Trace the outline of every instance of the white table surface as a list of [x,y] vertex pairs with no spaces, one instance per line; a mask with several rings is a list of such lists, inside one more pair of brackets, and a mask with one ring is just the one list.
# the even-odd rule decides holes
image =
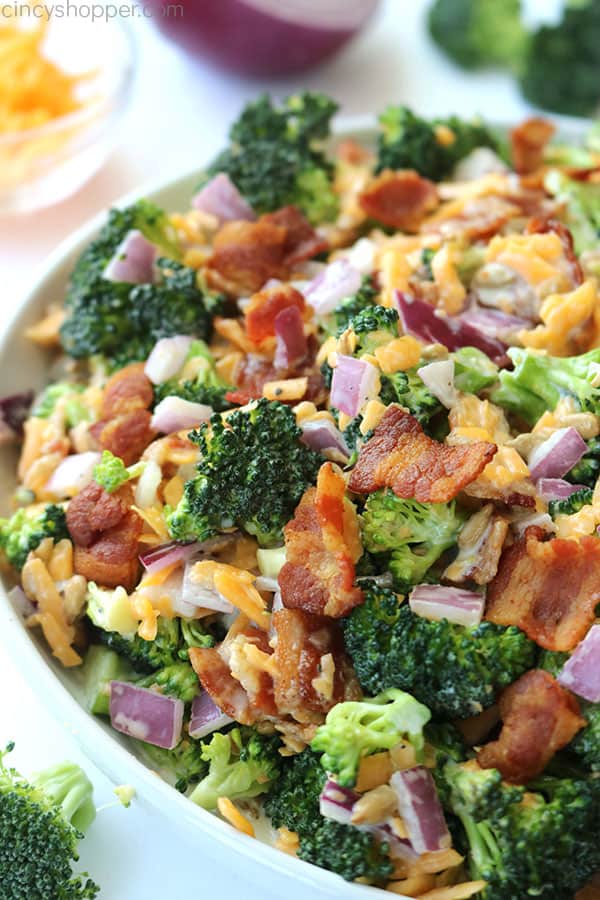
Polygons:
[[[481,113],[499,120],[517,118],[528,111],[511,80],[493,72],[471,80],[441,57],[428,41],[421,26],[425,0],[384,0],[380,13],[360,39],[335,60],[307,75],[271,84],[225,75],[189,58],[165,40],[145,20],[135,23],[141,58],[133,105],[123,129],[120,144],[106,165],[77,195],[53,208],[16,219],[0,219],[0,330],[5,312],[19,303],[37,265],[70,231],[124,193],[149,180],[176,174],[200,165],[221,147],[229,122],[247,99],[266,89],[280,96],[305,87],[333,94],[347,114],[367,113],[390,102],[405,102],[426,113]],[[225,898],[276,900],[269,888],[268,873],[259,892],[244,885],[243,874],[235,874],[235,864],[217,866],[179,835],[175,837],[161,817],[134,805],[127,811],[119,807],[102,810],[82,846],[82,861],[103,887],[102,897],[112,900],[140,900],[146,898],[210,896],[213,889]],[[76,742],[40,703],[10,661],[0,657],[0,745],[15,739],[14,763],[28,773],[67,756],[83,764],[94,782],[98,806],[112,801],[112,784],[78,752]],[[299,900],[303,893],[291,885],[286,900]]]

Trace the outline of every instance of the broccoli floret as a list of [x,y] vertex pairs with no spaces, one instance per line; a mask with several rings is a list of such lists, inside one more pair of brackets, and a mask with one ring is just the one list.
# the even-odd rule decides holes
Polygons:
[[275,106],[269,96],[265,95],[247,105],[230,130],[230,145],[213,162],[207,170],[208,177],[225,172],[257,213],[265,213],[292,204],[301,209],[313,224],[334,220],[337,214],[338,202],[332,188],[332,175],[333,167],[321,149],[321,142],[329,135],[330,121],[338,105],[323,94],[305,92],[287,98],[279,107]]
[[[71,356],[78,358],[99,354],[122,366],[130,361],[146,359],[157,339],[178,334],[189,334],[207,338],[212,318],[205,304],[203,293],[198,286],[196,272],[183,266],[178,260],[180,252],[174,240],[168,218],[162,210],[147,201],[140,201],[133,206],[123,210],[112,210],[105,226],[79,259],[72,274],[66,300],[67,318],[61,329],[61,338],[64,349]],[[133,229],[139,229],[166,255],[156,263],[157,277],[153,284],[134,284],[110,281],[104,277],[105,268],[126,236]]]
[[600,817],[600,782],[596,780],[560,779],[545,776],[529,786],[535,793],[524,794],[524,789],[504,785],[497,770],[482,770],[472,763],[464,765],[448,763],[442,772],[448,787],[447,801],[450,810],[461,822],[469,852],[471,878],[485,880],[487,885],[483,896],[488,900],[511,900],[516,897],[534,896],[555,900],[570,900],[600,866],[600,852],[596,838]]
[[209,764],[202,754],[202,746],[200,742],[185,737],[174,749],[169,750],[139,741],[138,745],[149,762],[159,770],[171,776],[175,781],[174,786],[180,793],[185,793],[191,785],[195,784],[207,775]]
[[79,396],[84,390],[84,386],[79,384],[62,382],[47,387],[37,401],[30,415],[40,418],[49,418],[54,412],[59,404],[63,408],[67,427],[74,427],[83,421],[89,420],[91,414]]
[[[176,664],[181,658],[181,630],[179,620],[159,617],[157,636],[153,641],[147,641],[136,634],[132,636],[124,636],[115,631],[109,632],[99,629],[98,636],[103,643],[128,661],[136,671],[149,673]],[[187,647],[183,658],[187,660]]]
[[566,222],[573,237],[575,250],[579,254],[597,248],[600,237],[600,184],[593,182],[579,181],[571,178],[565,173],[557,169],[552,169],[547,173],[544,183],[545,188],[564,207]]
[[78,843],[95,817],[95,810],[92,800],[93,787],[81,767],[69,762],[64,762],[43,771],[28,781],[12,768],[6,767],[5,756],[14,747],[10,743],[5,752],[0,754],[0,895],[5,900],[90,900],[98,894],[99,888],[85,873],[74,875],[72,864],[78,860]]
[[593,490],[590,488],[583,488],[570,495],[570,497],[560,500],[551,500],[548,504],[548,511],[553,519],[560,515],[572,515],[580,511],[583,506],[591,504],[593,496]]
[[95,481],[108,493],[114,493],[128,481],[132,479],[137,478],[143,473],[146,464],[145,461],[141,461],[127,468],[119,457],[114,456],[110,451],[104,450],[102,454],[101,461],[94,467],[93,476]]
[[40,543],[47,538],[52,538],[55,543],[70,536],[67,529],[65,512],[62,507],[54,504],[47,504],[41,513],[38,509],[19,509],[9,519],[0,519],[0,547],[10,564],[19,570],[23,568],[29,553],[37,548]]
[[283,404],[262,399],[250,407],[236,410],[224,420],[218,414],[190,435],[200,448],[200,460],[197,466],[198,475],[186,483],[184,495],[177,508],[167,517],[170,534],[177,540],[204,540],[222,530],[237,526],[255,536],[261,546],[281,544],[283,526],[287,523],[306,488],[315,480],[322,458],[300,441],[301,433],[292,410]]
[[233,387],[222,380],[217,372],[214,359],[206,343],[200,340],[195,340],[191,345],[180,374],[154,387],[154,401],[155,405],[168,396],[177,396],[189,401],[208,405],[212,407],[215,412],[222,412],[231,408],[232,404],[225,398],[225,394]]
[[210,810],[216,809],[218,797],[226,797],[232,800],[253,798],[267,791],[271,782],[278,777],[281,758],[278,751],[280,744],[279,736],[263,735],[248,727],[237,727],[224,734],[216,731],[209,742],[203,742],[202,756],[209,764],[209,771],[191,793],[190,798],[196,804]]
[[454,503],[423,503],[399,498],[390,490],[381,490],[369,495],[361,519],[362,525],[361,530],[363,545],[370,553],[389,553],[388,568],[392,573],[396,587],[401,590],[407,586],[420,583],[428,571],[444,552],[455,543],[464,519]]
[[387,844],[378,842],[374,835],[349,825],[343,825],[321,816],[319,809],[319,797],[327,777],[316,753],[308,748],[299,754],[283,760],[280,777],[272,784],[264,803],[264,809],[275,828],[285,827],[299,835],[299,847],[298,856],[304,860],[335,872],[350,882],[359,878],[375,884],[387,881],[393,868],[389,858]]
[[454,383],[456,388],[462,392],[476,394],[485,388],[489,387],[497,381],[499,369],[486,354],[477,348],[465,347],[451,354],[450,358],[454,361],[455,369]]
[[597,374],[600,361],[600,348],[578,356],[559,358],[538,354],[513,346],[507,352],[514,365],[514,370],[503,369],[499,374],[499,386],[490,393],[492,401],[519,416],[532,426],[546,410],[554,410],[561,397],[573,397],[581,410],[600,414],[600,388],[594,387],[592,383]]
[[349,326],[358,338],[358,349],[355,354],[360,356],[364,353],[373,353],[378,347],[388,343],[394,338],[398,336],[398,329],[399,315],[396,310],[378,305],[366,306],[350,319]]
[[498,65],[514,66],[521,56],[526,42],[526,33],[521,23],[521,0],[435,0],[429,12],[429,30],[434,40],[444,52],[462,67],[467,69]]
[[407,603],[400,604],[394,591],[366,582],[366,600],[344,620],[344,635],[346,648],[351,657],[359,680],[364,690],[372,694],[393,687],[407,691],[428,707],[433,715],[443,720],[468,718],[493,704],[500,689],[509,685],[535,664],[537,647],[515,626],[506,628],[484,620],[478,627],[467,627],[443,621],[431,621],[413,614]]
[[147,688],[158,688],[163,693],[177,698],[190,704],[199,691],[198,677],[188,662],[178,662],[172,665],[167,666],[140,679],[136,679],[136,685]]
[[391,403],[398,403],[408,409],[424,428],[429,425],[430,421],[440,413],[444,408],[440,402],[428,389],[417,372],[417,367],[404,371],[400,371],[393,374],[381,376],[381,386],[380,400],[387,405]]
[[600,474],[600,437],[596,437],[587,441],[588,448],[579,461],[565,476],[565,479],[573,484],[581,484],[593,488]]
[[312,749],[323,754],[321,762],[326,771],[332,773],[341,786],[354,786],[361,758],[376,752],[392,748],[402,740],[408,740],[414,748],[418,759],[422,757],[424,743],[423,728],[430,718],[429,710],[407,693],[397,689],[389,689],[372,698],[361,701],[348,701],[337,704],[328,713],[324,724],[319,727],[311,744]]
[[378,118],[381,128],[378,139],[378,152],[377,171],[388,169],[413,169],[431,180],[440,181],[450,175],[455,165],[476,148],[484,146],[497,149],[497,140],[485,125],[478,121],[466,122],[455,116],[444,119],[427,120],[416,115],[406,107],[389,106]]
[[364,310],[368,309],[374,305],[376,301],[378,293],[370,276],[365,276],[359,289],[354,295],[345,300],[334,310],[333,315],[336,330],[338,334],[342,333],[350,324],[350,320]]

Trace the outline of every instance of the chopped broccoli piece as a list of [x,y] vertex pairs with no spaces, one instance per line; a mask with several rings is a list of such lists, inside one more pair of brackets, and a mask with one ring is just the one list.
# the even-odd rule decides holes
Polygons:
[[476,348],[470,347],[464,347],[451,354],[455,367],[454,383],[456,388],[462,392],[476,394],[495,383],[498,378],[499,369],[486,354]]
[[232,800],[253,798],[267,791],[271,782],[278,777],[281,758],[278,751],[280,744],[279,737],[263,735],[248,727],[236,728],[224,734],[216,731],[209,742],[203,743],[202,756],[209,764],[209,771],[191,793],[190,798],[196,804],[210,810],[216,809],[218,797],[226,797]]
[[348,298],[335,308],[333,315],[336,330],[338,334],[343,332],[350,324],[350,320],[364,310],[369,308],[375,304],[378,294],[378,292],[370,276],[365,276],[359,289],[354,295]]
[[562,779],[545,776],[530,785],[526,797],[523,789],[502,784],[500,773],[493,769],[482,770],[472,763],[460,765],[450,762],[444,767],[443,776],[449,792],[441,792],[450,810],[461,822],[469,854],[471,878],[485,880],[487,884],[484,894],[486,900],[511,900],[516,897],[534,896],[555,900],[570,900],[600,866],[600,851],[596,837],[600,823],[600,784],[598,780]]
[[124,636],[115,631],[104,631],[101,626],[98,630],[98,637],[106,645],[128,661],[137,672],[150,673],[189,659],[188,651],[190,647],[212,647],[217,637],[211,633],[212,623],[204,625],[199,622],[188,623],[182,619],[167,619],[159,616],[157,637],[150,642],[135,634],[131,636]]
[[[79,259],[72,274],[66,300],[67,317],[61,329],[62,345],[69,355],[79,358],[101,354],[117,365],[146,359],[157,339],[178,334],[189,334],[204,338],[208,336],[212,317],[204,302],[204,295],[198,286],[196,272],[179,263],[180,252],[166,214],[152,203],[143,200],[124,210],[111,210],[107,224]],[[110,281],[104,277],[105,268],[128,233],[137,228],[167,256],[157,262],[157,278],[154,284],[134,284]]]
[[319,809],[319,797],[327,777],[316,753],[308,748],[297,755],[284,759],[280,776],[271,786],[264,803],[264,809],[276,828],[285,827],[298,834],[300,844],[298,854],[300,858],[336,873],[345,879],[351,881],[361,878],[370,883],[385,883],[392,872],[388,845],[377,841],[374,835],[349,825],[343,825],[321,816]]
[[[497,149],[497,141],[488,128],[479,121],[468,122],[454,116],[444,119],[427,120],[418,116],[406,107],[389,106],[378,118],[381,128],[378,140],[378,152],[377,171],[388,169],[413,169],[431,180],[440,181],[450,175],[455,165],[476,148],[484,146]],[[448,141],[449,132],[453,139]]]
[[594,487],[600,474],[600,437],[596,437],[587,441],[588,449],[576,465],[564,476],[566,480],[574,484],[582,484],[592,488]]
[[472,69],[488,66],[505,65],[512,67],[522,54],[528,37],[521,23],[521,0],[436,0],[429,11],[429,31],[434,40],[442,50],[463,68]]
[[597,248],[600,238],[600,185],[595,182],[579,181],[571,178],[565,173],[557,169],[551,169],[547,174],[544,181],[545,188],[565,209],[566,222],[573,237],[575,250],[579,254]]
[[300,441],[301,433],[292,410],[283,404],[262,399],[250,407],[235,410],[224,422],[219,414],[190,435],[201,451],[197,476],[186,483],[184,495],[178,506],[168,517],[168,525],[171,535],[178,540],[196,539],[204,540],[222,530],[237,526],[255,536],[262,547],[282,543],[282,529],[292,516],[295,508],[306,488],[315,480],[322,458]]
[[388,343],[394,338],[398,336],[398,328],[399,316],[397,310],[379,305],[371,305],[361,310],[349,320],[349,326],[358,338],[358,349],[355,354],[360,356],[364,353],[373,353],[378,347]]
[[444,409],[440,402],[427,388],[417,373],[417,367],[404,371],[399,371],[391,375],[381,375],[381,385],[380,400],[387,405],[391,403],[398,403],[408,409],[424,428]]
[[199,692],[199,686],[198,677],[189,663],[181,661],[165,667],[136,680],[136,684],[141,687],[158,689],[163,693],[177,698],[189,704]]
[[54,412],[59,404],[63,408],[67,427],[76,427],[80,422],[89,420],[91,414],[79,396],[85,389],[83,385],[66,382],[61,382],[47,387],[37,401],[31,413],[34,417],[43,418],[49,418]]
[[189,401],[208,405],[212,407],[215,412],[223,412],[233,405],[226,400],[225,395],[233,387],[221,379],[217,372],[214,359],[206,343],[200,340],[195,340],[191,345],[181,371],[178,375],[154,387],[154,399],[155,405],[168,396],[177,396]]
[[332,188],[332,166],[320,147],[321,143],[329,134],[330,121],[337,108],[334,101],[322,94],[304,92],[289,97],[277,108],[266,94],[246,106],[230,130],[230,145],[212,162],[207,171],[208,178],[224,171],[257,213],[266,213],[291,204],[301,209],[313,224],[334,220],[337,214],[338,202]]
[[153,766],[175,779],[175,787],[180,793],[185,793],[191,785],[195,784],[207,775],[209,765],[203,755],[202,744],[198,741],[185,737],[174,749],[168,750],[141,741],[137,742],[144,755]]
[[115,456],[108,450],[104,450],[102,454],[101,461],[94,468],[93,476],[95,481],[108,493],[114,493],[128,481],[139,477],[144,470],[146,463],[141,461],[127,468],[121,459]]
[[591,504],[593,496],[593,489],[585,487],[571,494],[570,497],[560,500],[553,500],[548,503],[548,511],[553,519],[560,515],[572,515],[580,511],[583,506]]
[[364,603],[352,611],[344,622],[344,635],[346,648],[351,657],[363,690],[373,693],[392,687],[408,691],[429,708],[433,715],[443,720],[468,718],[493,704],[500,689],[509,685],[534,665],[537,653],[536,645],[514,626],[507,628],[485,621],[478,626],[469,628],[446,621],[431,621],[413,614],[407,603],[400,604],[394,591],[366,582],[366,598]]
[[593,386],[592,382],[596,376],[600,365],[600,348],[578,356],[561,358],[538,354],[513,346],[507,352],[514,365],[514,370],[502,369],[499,375],[499,386],[492,391],[491,398],[494,403],[516,414],[532,426],[546,410],[554,410],[561,397],[572,397],[582,411],[600,414],[600,388]]
[[454,544],[463,523],[463,517],[458,510],[455,503],[424,503],[399,498],[390,490],[379,490],[368,496],[362,516],[362,539],[365,549],[372,553],[389,553],[388,568],[392,573],[396,587],[402,589],[421,582],[431,567],[447,549]]
[[92,799],[92,785],[80,767],[70,762],[64,762],[47,769],[27,781],[15,769],[6,767],[5,756],[14,747],[10,743],[5,752],[0,754],[0,870],[1,876],[0,895],[5,900],[90,900],[98,894],[99,888],[85,873],[74,874],[72,864],[78,860],[78,843],[96,815]]
[[407,693],[397,689],[389,689],[374,697],[360,701],[348,701],[339,703],[330,710],[323,725],[319,727],[311,744],[311,749],[322,753],[321,763],[327,772],[332,773],[341,786],[351,786],[355,784],[361,758],[379,751],[390,749],[402,740],[407,740],[414,748],[418,760],[422,757],[424,744],[423,729],[430,718],[429,710]]
[[116,653],[103,645],[92,645],[87,652],[82,670],[83,680],[83,688],[86,710],[95,715],[109,715],[110,699],[110,682],[114,680],[126,681],[131,679],[132,671],[128,663]]
[[47,504],[42,512],[38,509],[19,509],[8,519],[0,519],[0,549],[5,555],[9,563],[17,569],[22,569],[30,552],[36,549],[41,542],[47,538],[52,538],[55,543],[70,536],[67,529],[65,512],[62,507],[54,504]]

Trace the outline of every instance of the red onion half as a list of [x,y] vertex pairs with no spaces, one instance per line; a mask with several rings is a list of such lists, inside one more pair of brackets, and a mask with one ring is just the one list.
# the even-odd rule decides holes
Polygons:
[[181,737],[184,709],[184,703],[180,700],[126,682],[112,681],[110,695],[110,717],[112,727],[124,734],[165,749],[174,749]]

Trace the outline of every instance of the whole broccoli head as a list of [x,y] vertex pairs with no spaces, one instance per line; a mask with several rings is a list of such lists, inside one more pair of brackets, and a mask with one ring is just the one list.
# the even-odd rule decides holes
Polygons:
[[574,484],[581,484],[593,488],[600,474],[600,437],[596,437],[587,441],[588,449],[576,465],[564,476],[566,480]]
[[593,385],[600,362],[600,349],[595,349],[579,356],[559,358],[538,354],[513,346],[507,352],[514,365],[513,370],[503,369],[499,375],[499,386],[491,392],[491,398],[493,402],[519,416],[532,426],[546,410],[554,410],[561,397],[573,398],[581,410],[596,414],[600,414],[600,388]]
[[169,750],[139,741],[138,745],[149,762],[158,769],[168,774],[175,781],[174,786],[180,793],[185,793],[191,785],[195,784],[207,775],[209,766],[208,762],[204,757],[201,742],[184,737],[174,749]]
[[443,720],[468,718],[493,704],[499,691],[513,682],[535,664],[537,648],[519,629],[513,626],[507,628],[485,621],[476,627],[467,627],[443,621],[432,621],[413,614],[407,603],[399,603],[395,592],[366,581],[366,599],[362,605],[354,609],[344,622],[345,645],[352,659],[356,673],[364,690],[371,693],[394,687],[407,691],[428,707],[434,715]]
[[549,777],[540,778],[530,786],[532,793],[502,783],[500,774],[495,770],[483,770],[472,763],[460,765],[450,762],[444,767],[443,776],[449,791],[441,793],[450,811],[460,820],[469,854],[471,878],[485,880],[487,884],[484,894],[486,900],[511,900],[516,897],[535,896],[555,900],[570,900],[600,867],[600,852],[596,838],[600,817],[600,782],[593,780],[558,779]]
[[28,781],[4,763],[6,754],[14,745],[9,745],[6,751],[0,755],[0,894],[6,900],[89,900],[98,894],[99,888],[85,873],[74,875],[72,864],[78,860],[78,843],[96,815],[92,799],[92,785],[80,767],[70,762],[61,763],[40,773]]
[[417,115],[405,106],[390,106],[379,116],[380,130],[378,141],[377,171],[388,169],[413,169],[433,181],[439,181],[449,176],[457,163],[475,149],[483,146],[497,149],[497,141],[489,129],[478,121],[468,122],[454,116],[444,119],[427,120]]
[[521,22],[521,0],[435,0],[429,11],[429,31],[434,40],[442,50],[463,68],[479,68],[487,66],[506,65],[512,68],[522,55],[526,41],[526,33]]
[[315,480],[323,458],[300,441],[301,433],[292,410],[283,404],[262,399],[252,406],[235,410],[224,422],[220,415],[215,415],[190,436],[200,448],[200,459],[197,467],[198,475],[186,483],[183,498],[167,519],[171,535],[178,540],[198,539],[204,540],[222,530],[237,526],[254,535],[262,546],[275,545],[282,542],[282,529],[292,516],[295,508],[306,488]]
[[345,300],[334,309],[333,316],[335,331],[339,334],[349,326],[351,319],[363,311],[375,305],[378,293],[371,276],[364,276],[361,286],[355,294]]
[[49,418],[59,406],[64,410],[65,420],[68,427],[76,427],[80,422],[89,420],[90,412],[82,401],[80,395],[84,390],[84,386],[76,383],[60,382],[47,387],[38,399],[30,414],[39,418]]
[[548,511],[553,519],[560,515],[572,515],[580,511],[583,506],[591,504],[593,496],[593,490],[586,487],[576,491],[567,498],[560,500],[551,500],[548,504]]
[[230,145],[213,161],[206,173],[211,176],[225,172],[257,213],[266,213],[288,205],[294,205],[301,209],[313,224],[334,220],[337,214],[338,202],[332,188],[332,166],[321,149],[321,142],[328,137],[331,119],[338,105],[323,94],[305,92],[288,97],[280,106],[275,106],[269,96],[265,95],[246,106],[230,130]]
[[62,507],[54,504],[47,504],[41,513],[38,508],[30,509],[24,508],[17,510],[9,519],[0,519],[0,547],[10,564],[18,569],[22,569],[30,552],[36,549],[41,542],[47,538],[52,538],[55,543],[70,536],[67,529],[65,512]]
[[440,401],[429,391],[417,373],[417,367],[407,370],[381,376],[381,385],[380,400],[387,405],[391,403],[398,403],[408,409],[427,432],[430,423],[444,408]]
[[199,623],[190,624],[177,618],[169,619],[161,616],[158,620],[156,638],[151,641],[145,640],[138,635],[124,636],[115,631],[109,632],[99,629],[97,634],[103,643],[130,663],[137,672],[148,673],[174,666],[181,661],[188,661],[188,651],[191,646],[208,648],[214,645],[216,637],[212,634],[209,624],[205,627]]
[[[66,300],[67,317],[61,329],[61,338],[64,349],[71,356],[79,358],[100,354],[117,364],[146,359],[157,339],[178,334],[196,335],[201,338],[208,337],[212,318],[206,307],[203,293],[198,286],[196,272],[183,266],[178,260],[180,253],[166,214],[152,203],[144,200],[124,210],[111,210],[107,224],[79,259],[72,274]],[[157,261],[157,278],[153,284],[135,284],[111,281],[104,277],[105,268],[128,233],[136,228],[166,256]]]
[[600,185],[596,182],[580,181],[569,177],[566,173],[556,169],[551,169],[547,174],[544,180],[544,187],[564,207],[564,217],[573,237],[575,252],[580,254],[597,248],[600,234]]
[[264,802],[264,809],[275,828],[285,827],[298,834],[299,840],[298,856],[304,860],[337,873],[347,880],[352,881],[361,878],[368,882],[377,884],[387,881],[393,869],[388,853],[388,845],[377,841],[374,835],[349,825],[344,825],[322,817],[319,808],[319,797],[327,777],[316,753],[308,748],[299,754],[282,760],[280,775],[272,784]]
[[337,704],[328,713],[324,724],[319,727],[311,744],[312,749],[322,753],[321,763],[327,772],[331,773],[342,786],[353,786],[356,781],[360,760],[364,757],[379,751],[390,749],[402,740],[406,740],[414,746],[417,758],[421,758],[424,744],[423,729],[430,718],[429,710],[407,693],[397,689],[389,689],[374,697],[360,701],[348,701]]
[[358,349],[354,354],[359,356],[365,353],[373,353],[378,347],[388,343],[399,334],[398,324],[399,320],[399,313],[394,309],[378,305],[372,305],[364,308],[351,317],[349,326],[357,337],[358,341]]
[[231,800],[252,798],[264,793],[278,776],[281,758],[279,752],[280,740],[278,736],[261,734],[249,727],[236,727],[226,733],[216,732],[209,741],[202,744],[202,758],[209,763],[208,772],[191,793],[190,800],[208,810],[216,809],[218,798],[225,797]]
[[180,374],[154,387],[154,401],[155,405],[168,396],[177,396],[189,401],[209,405],[216,412],[223,412],[233,405],[226,400],[225,394],[233,388],[218,375],[213,357],[206,343],[200,340],[195,340],[191,345]]
[[387,567],[394,577],[395,586],[400,590],[421,582],[431,567],[447,549],[455,543],[464,519],[454,503],[420,503],[414,500],[399,498],[389,489],[374,492],[368,496],[361,519],[361,532],[363,544],[366,550],[374,554],[383,553],[388,555]]

